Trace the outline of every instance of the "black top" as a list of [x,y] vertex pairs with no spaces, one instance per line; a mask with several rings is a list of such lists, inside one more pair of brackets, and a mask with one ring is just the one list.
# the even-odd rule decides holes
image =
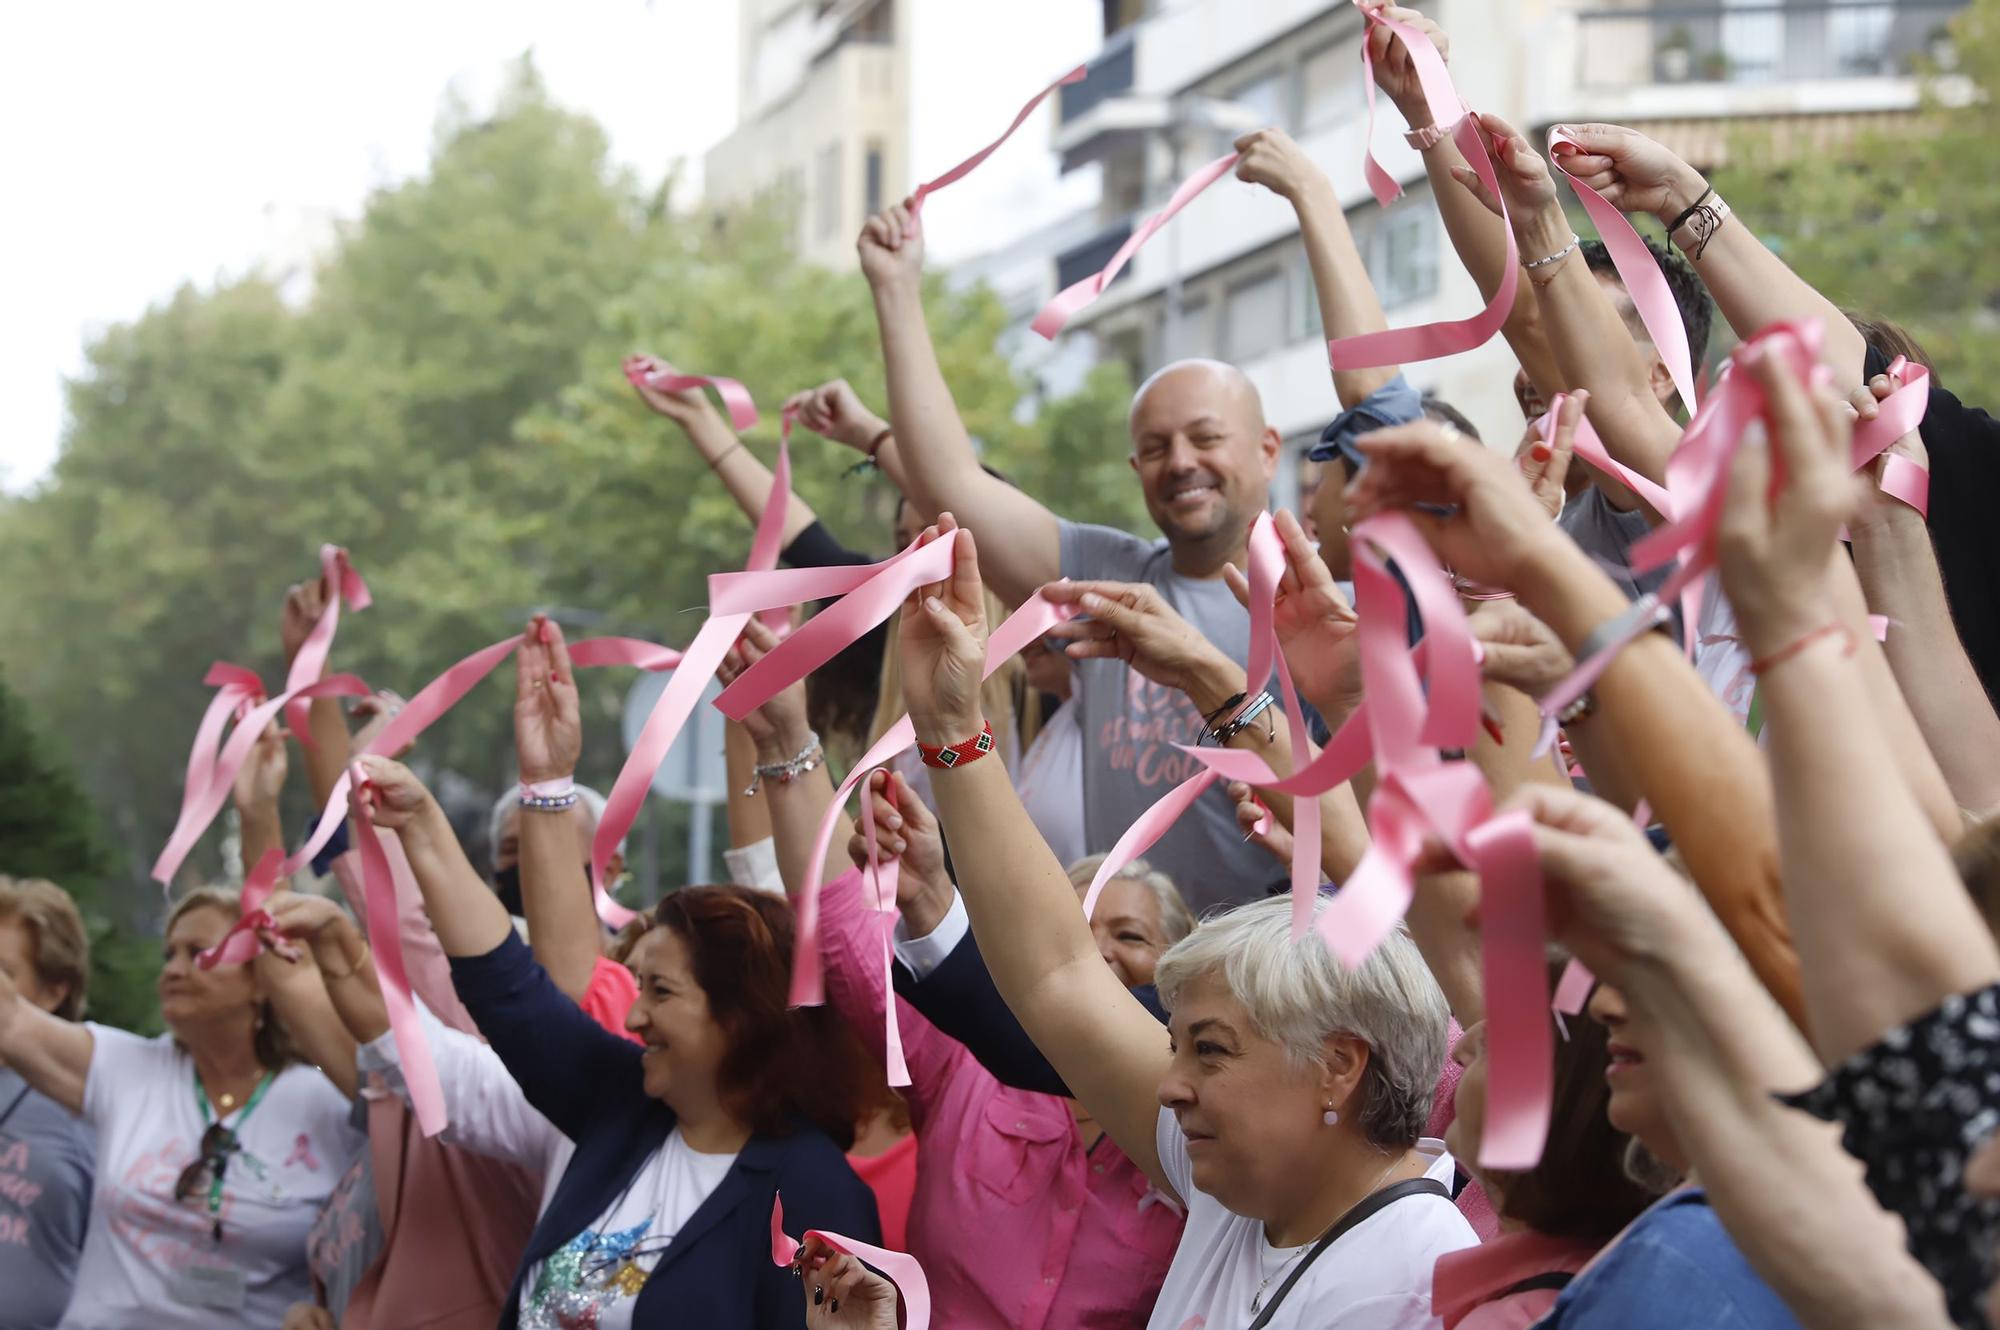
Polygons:
[[[1920,432],[1929,457],[1931,475],[1929,527],[1955,625],[1967,654],[1990,698],[2000,699],[2000,527],[1991,516],[2000,509],[2000,423],[1983,410],[1966,406],[1954,394],[1933,386]],[[1871,378],[1886,371],[1890,359],[1871,346],[1866,355],[1865,374]]]

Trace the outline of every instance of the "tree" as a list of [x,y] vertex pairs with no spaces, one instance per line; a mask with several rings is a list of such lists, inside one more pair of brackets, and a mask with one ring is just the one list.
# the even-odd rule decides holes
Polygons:
[[152,1030],[159,1024],[151,990],[157,952],[127,928],[117,925],[104,910],[103,890],[115,862],[92,806],[70,771],[52,759],[29,722],[27,708],[0,677],[0,876],[49,879],[68,891],[84,915],[94,954],[89,999],[92,1017],[129,1029]]
[[[744,380],[767,410],[750,443],[768,454],[784,395],[842,373],[878,405],[883,399],[873,318],[861,278],[808,267],[787,253],[768,214],[720,220],[669,214],[666,185],[649,189],[608,162],[602,130],[552,103],[524,60],[489,117],[447,106],[428,173],[374,194],[316,269],[309,298],[287,305],[276,276],[260,274],[180,293],[90,344],[56,467],[33,492],[0,501],[0,661],[107,818],[121,851],[122,908],[134,919],[156,907],[158,890],[140,879],[175,821],[188,743],[206,697],[198,681],[212,659],[237,660],[279,683],[278,609],[286,585],[313,573],[322,540],[347,545],[375,594],[376,608],[343,619],[333,665],[408,693],[470,651],[515,631],[534,608],[581,607],[572,635],[621,632],[684,646],[700,624],[707,572],[741,566],[750,528],[674,430],[637,403],[617,366],[635,348]],[[952,292],[937,282],[929,303],[941,357],[971,428],[1001,466],[1090,520],[1135,521],[1140,508],[1124,462],[1124,391],[1114,371],[1023,423],[1024,385],[994,349],[1005,315],[988,291]],[[509,678],[505,669],[427,733],[414,760],[465,823],[512,772]],[[891,495],[879,482],[842,478],[852,455],[804,435],[796,443],[797,485],[849,544],[887,553]],[[628,673],[588,671],[585,780],[607,783],[623,758],[616,720]],[[190,883],[219,871],[218,835],[211,835],[185,871]],[[302,828],[308,813],[297,779],[287,823]]]
[[1816,161],[1786,157],[1775,140],[1746,133],[1731,154],[1739,163],[1715,175],[1716,188],[1795,271],[1842,306],[1868,316],[1890,318],[1913,331],[1933,356],[1943,383],[1975,391],[1995,382],[2000,368],[2000,257],[1990,239],[2000,227],[2000,197],[1992,188],[2000,165],[2000,0],[1975,0],[1949,24],[1953,71],[1932,68],[1921,113],[1895,126],[1825,150]]

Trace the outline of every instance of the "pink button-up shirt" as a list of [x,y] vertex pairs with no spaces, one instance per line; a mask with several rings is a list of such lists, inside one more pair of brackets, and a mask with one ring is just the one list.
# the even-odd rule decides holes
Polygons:
[[[912,1084],[905,1092],[918,1145],[918,1177],[909,1220],[909,1247],[926,1272],[934,1302],[934,1323],[954,1329],[1057,1330],[1144,1327],[1181,1235],[1184,1216],[1107,1137],[1086,1151],[1068,1099],[1004,1087],[960,1044],[941,1033],[901,999],[894,999]],[[887,981],[883,952],[891,918],[866,906],[860,873],[851,871],[825,887],[819,903],[828,998],[878,1055],[882,1052]]]

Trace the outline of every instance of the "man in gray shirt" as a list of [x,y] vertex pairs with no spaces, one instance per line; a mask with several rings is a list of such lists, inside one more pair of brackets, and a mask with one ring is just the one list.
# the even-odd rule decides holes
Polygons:
[[[1064,521],[1039,501],[982,472],[931,346],[921,300],[922,240],[899,209],[871,221],[857,248],[875,300],[883,344],[896,445],[911,501],[924,513],[950,512],[979,536],[983,579],[1002,600],[1016,605],[1056,578],[1150,583],[1188,621],[1240,665],[1247,657],[1248,617],[1222,580],[1225,564],[1245,565],[1250,526],[1265,508],[1281,454],[1281,436],[1265,422],[1257,391],[1236,368],[1214,361],[1184,361],[1161,370],[1136,392],[1130,415],[1131,463],[1162,541]],[[1195,769],[1173,744],[1194,742],[1203,720],[1184,696],[1149,682],[1120,660],[1080,661],[1078,699],[1084,736],[1085,843],[1092,852],[1108,850],[1142,812]],[[1197,912],[1262,896],[1281,873],[1259,848],[1245,843],[1225,792],[1218,784],[1147,855],[1174,877]]]

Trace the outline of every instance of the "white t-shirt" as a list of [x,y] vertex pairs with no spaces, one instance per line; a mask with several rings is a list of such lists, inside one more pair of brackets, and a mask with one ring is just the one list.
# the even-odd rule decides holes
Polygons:
[[1082,799],[1084,745],[1078,706],[1072,701],[1065,701],[1048,719],[1015,769],[1015,788],[1034,825],[1065,868],[1088,854]]
[[[317,1069],[296,1064],[279,1073],[247,1117],[241,1107],[223,1120],[236,1131],[241,1148],[224,1169],[219,1211],[211,1214],[206,1177],[183,1202],[172,1195],[181,1172],[196,1159],[204,1130],[192,1060],[166,1036],[151,1040],[92,1023],[94,1048],[85,1087],[84,1114],[98,1133],[96,1189],[71,1303],[61,1324],[64,1330],[117,1330],[142,1325],[151,1328],[276,1327],[292,1302],[311,1299],[305,1242],[314,1218],[366,1142],[350,1121],[350,1104]],[[212,1234],[217,1219],[223,1224],[220,1243]]]
[[663,1146],[638,1172],[628,1188],[593,1224],[528,1271],[523,1282],[519,1313],[520,1330],[566,1330],[570,1326],[589,1325],[601,1330],[630,1330],[635,1299],[681,1226],[719,1186],[737,1158],[735,1154],[702,1154],[688,1146],[676,1125]]
[[[1278,1305],[1268,1330],[1422,1330],[1442,1324],[1431,1312],[1432,1271],[1438,1256],[1476,1245],[1479,1239],[1449,1197],[1419,1196],[1397,1200],[1358,1224],[1321,1253]],[[1307,1252],[1298,1248],[1273,1248],[1266,1239],[1262,1222],[1237,1215],[1194,1187],[1186,1140],[1171,1110],[1161,1110],[1155,1138],[1164,1172],[1188,1206],[1186,1227],[1148,1324],[1149,1330],[1238,1330],[1256,1319],[1250,1307],[1262,1287],[1270,1298]],[[1425,1138],[1416,1148],[1431,1159],[1426,1175],[1450,1188],[1455,1165],[1440,1140]]]

